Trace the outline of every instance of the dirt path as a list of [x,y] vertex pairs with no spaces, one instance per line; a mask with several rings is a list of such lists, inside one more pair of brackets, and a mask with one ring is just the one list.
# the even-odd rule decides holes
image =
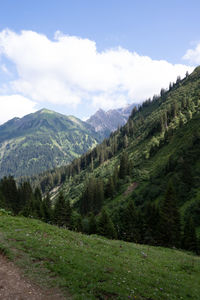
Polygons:
[[2,256],[0,256],[0,299],[5,300],[58,300],[62,300],[66,299],[58,290],[52,289],[47,290],[37,286],[24,277],[18,268],[11,262]]
[[126,196],[133,192],[133,191],[138,185],[138,183],[137,182],[133,182],[130,186],[129,185],[127,189],[124,193],[124,196]]

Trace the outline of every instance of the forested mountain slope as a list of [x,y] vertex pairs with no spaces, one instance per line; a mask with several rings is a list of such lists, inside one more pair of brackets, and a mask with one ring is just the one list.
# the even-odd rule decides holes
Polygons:
[[90,148],[94,147],[100,140],[99,136],[90,125],[72,116],[67,116],[45,109],[43,109],[35,113],[30,114],[22,118],[15,118],[0,126],[0,177],[8,175],[12,175],[16,177],[36,174],[41,172],[70,162],[75,158],[79,156]]
[[[200,188],[199,184],[200,170],[200,66],[193,73],[182,80],[178,78],[176,83],[170,85],[167,91],[161,90],[161,96],[154,96],[152,100],[147,100],[138,110],[134,109],[126,125],[115,132],[101,144],[74,161],[71,165],[64,169],[65,182],[60,189],[81,215],[87,217],[90,213],[98,214],[103,207],[107,209],[118,231],[118,237],[128,240],[127,236],[123,236],[123,214],[127,213],[128,206],[130,201],[134,204],[136,212],[140,215],[139,219],[149,223],[153,220],[147,221],[148,215],[158,214],[164,208],[167,215],[167,209],[163,205],[175,205],[173,209],[177,209],[180,214],[177,228],[183,229],[185,222],[191,218],[196,228],[199,228],[200,224],[198,216],[200,207]],[[154,233],[147,237],[147,231],[141,233],[137,240],[142,242],[147,241],[154,243]],[[43,183],[50,174],[45,174],[38,179]],[[153,229],[160,227],[158,219],[154,216],[157,221]],[[166,204],[167,199],[172,199],[171,204]],[[48,187],[43,184],[43,192]],[[139,225],[140,230],[147,225]],[[49,189],[54,187],[49,184]],[[174,219],[174,229],[176,224]]]
[[[137,190],[141,189],[141,185],[150,183],[157,178],[160,180],[167,180],[166,175],[171,177],[182,168],[189,168],[191,171],[181,172],[186,175],[189,172],[198,172],[200,123],[200,66],[192,74],[181,81],[179,79],[176,84],[171,85],[168,91],[161,90],[161,96],[156,96],[151,100],[146,101],[138,110],[134,110],[126,125],[115,132],[107,139],[102,143],[73,162],[70,166],[66,168],[66,175],[70,176],[70,180],[67,179],[65,184],[67,193],[77,202],[78,197],[73,197],[73,192],[70,188],[71,184],[75,189],[73,182],[82,185],[84,181],[88,181],[86,177],[98,177],[104,179],[105,183],[113,173],[116,167],[119,172],[120,164],[120,160],[123,155],[127,156],[130,173],[128,179],[139,183]],[[190,185],[193,186],[195,181],[196,176]],[[154,195],[155,201],[157,196]]]
[[[147,101],[138,109],[133,109],[131,116],[125,126],[120,128],[101,144],[76,159],[69,165],[36,176],[31,179],[33,191],[29,183],[23,183],[17,186],[11,176],[0,181],[0,206],[15,213],[33,217],[78,231],[90,234],[95,233],[108,237],[121,239],[125,241],[180,248],[200,253],[200,245],[197,235],[200,225],[199,215],[200,207],[200,188],[199,184],[200,172],[200,68],[196,68],[190,76],[186,76],[182,81],[178,78],[176,84],[171,84],[168,91],[161,90],[161,95]],[[37,186],[38,185],[46,196],[42,198]],[[51,191],[51,201],[48,192]]]

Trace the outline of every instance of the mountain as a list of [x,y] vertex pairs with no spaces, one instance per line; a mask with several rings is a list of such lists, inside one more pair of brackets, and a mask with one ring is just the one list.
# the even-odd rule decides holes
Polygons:
[[110,133],[114,131],[119,127],[120,127],[126,123],[131,113],[133,108],[138,106],[139,105],[133,103],[133,104],[127,106],[123,108],[115,109],[107,111],[107,112],[101,109],[100,109],[86,121],[89,124],[94,127],[96,132],[99,132],[102,136],[107,137],[108,137]]
[[[182,80],[178,79],[176,83],[170,85],[169,90],[162,90],[160,96],[154,96],[152,100],[145,101],[138,109],[133,111],[127,123],[112,134],[100,144],[77,159],[64,169],[65,183],[55,191],[55,185],[48,185],[52,190],[52,198],[57,196],[61,190],[65,198],[70,201],[83,220],[83,231],[87,233],[87,226],[91,214],[98,216],[105,208],[109,214],[116,229],[118,238],[130,241],[136,241],[140,243],[149,243],[155,245],[182,247],[189,250],[184,236],[193,236],[200,231],[199,211],[200,207],[200,188],[199,183],[200,171],[200,66]],[[31,183],[36,186],[42,183],[41,188],[45,191],[44,184],[49,175],[49,172]],[[191,250],[197,249],[196,242],[188,242]],[[50,175],[55,177],[59,169]]]
[[63,165],[68,163],[100,142],[100,138],[99,136],[90,125],[72,116],[67,116],[45,109],[44,109],[28,115],[22,118],[15,118],[0,126],[0,177],[8,175],[12,175],[16,177],[23,176],[27,176],[39,173],[49,169]]

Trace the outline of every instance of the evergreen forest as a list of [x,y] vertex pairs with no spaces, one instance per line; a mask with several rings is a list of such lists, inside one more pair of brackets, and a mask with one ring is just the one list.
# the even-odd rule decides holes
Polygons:
[[22,178],[16,182],[12,175],[2,178],[0,184],[0,206],[13,214],[39,219],[45,222],[67,228],[71,230],[88,234],[97,234],[112,239],[117,239],[129,242],[174,248],[183,249],[199,254],[200,248],[199,236],[200,230],[200,188],[199,184],[200,170],[200,67],[197,67],[191,75],[186,74],[183,80],[178,77],[176,83],[170,83],[167,90],[162,89],[159,94],[147,100],[138,108],[134,108],[126,124],[114,132],[100,144],[89,150],[81,156],[74,159],[72,163],[28,178]]

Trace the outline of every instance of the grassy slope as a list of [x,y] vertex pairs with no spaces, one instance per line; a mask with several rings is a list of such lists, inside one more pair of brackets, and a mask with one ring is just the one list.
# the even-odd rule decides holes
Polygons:
[[[31,277],[43,285],[58,285],[66,294],[70,292],[73,299],[168,299],[198,299],[200,292],[200,258],[185,252],[181,252],[177,250],[151,247],[118,241],[112,241],[101,237],[93,236],[87,236],[46,224],[36,220],[18,217],[4,216],[0,216],[0,250],[5,253],[17,263]],[[147,258],[143,258],[142,252],[147,253]]]

